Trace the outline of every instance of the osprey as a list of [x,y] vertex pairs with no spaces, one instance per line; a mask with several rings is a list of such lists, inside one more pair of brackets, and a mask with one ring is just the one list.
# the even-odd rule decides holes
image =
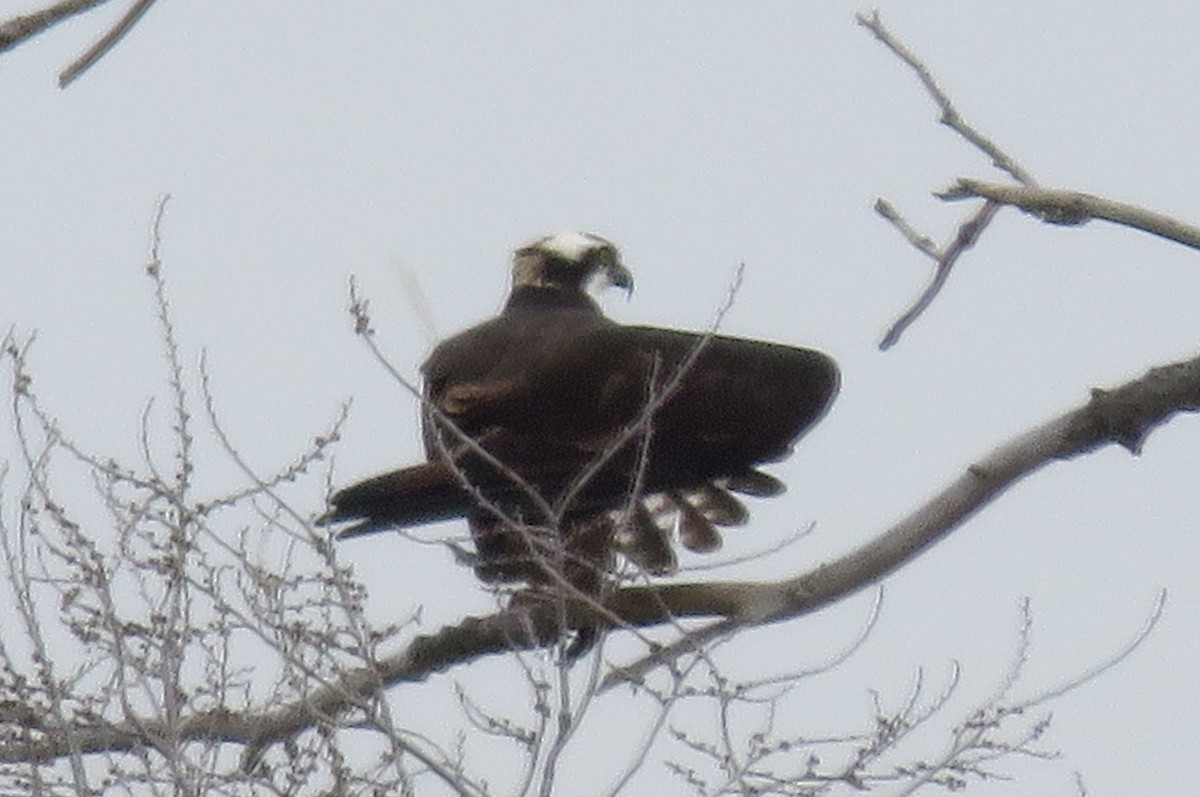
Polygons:
[[341,538],[466,516],[477,552],[476,573],[484,580],[566,585],[597,595],[619,552],[652,574],[670,573],[677,563],[669,539],[672,533],[689,549],[708,552],[722,542],[714,526],[744,524],[748,513],[730,491],[756,496],[778,495],[783,485],[756,467],[786,457],[800,436],[825,413],[839,386],[839,372],[831,358],[815,350],[709,334],[619,324],[604,316],[588,290],[609,285],[632,291],[633,280],[612,243],[594,234],[570,232],[548,236],[516,250],[512,268],[512,290],[500,315],[439,343],[424,364],[423,435],[428,462],[377,476],[336,492],[323,522],[358,521],[337,535]]

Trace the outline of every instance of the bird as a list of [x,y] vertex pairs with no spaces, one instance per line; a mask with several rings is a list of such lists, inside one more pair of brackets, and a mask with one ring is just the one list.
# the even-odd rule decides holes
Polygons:
[[759,497],[777,496],[785,486],[758,467],[787,457],[801,436],[825,415],[840,386],[840,372],[832,357],[814,349],[701,332],[621,324],[606,316],[593,296],[609,286],[633,292],[633,278],[614,243],[594,233],[569,231],[547,235],[514,250],[510,293],[499,315],[438,343],[422,366],[422,433],[427,461],[378,475],[335,491],[321,523],[343,525],[339,540],[465,516],[473,536],[475,572],[486,583],[522,582],[531,586],[563,586],[594,596],[610,585],[616,564],[622,557],[653,576],[672,573],[678,564],[671,538],[701,553],[719,548],[722,539],[715,527],[745,524],[749,513],[734,493]]

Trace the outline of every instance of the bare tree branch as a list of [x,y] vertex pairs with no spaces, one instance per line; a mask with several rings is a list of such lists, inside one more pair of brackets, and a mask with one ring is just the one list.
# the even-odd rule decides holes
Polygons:
[[[915,302],[889,329],[879,344],[881,350],[887,350],[897,343],[903,334],[927,309],[943,288],[960,256],[973,246],[982,232],[988,225],[1000,205],[990,201],[985,203],[973,216],[961,224],[952,243],[937,253],[935,269],[930,282]],[[915,232],[897,215],[890,220],[916,245]],[[881,210],[878,202],[875,209]]]
[[[1146,375],[1111,390],[1095,389],[1089,402],[1021,435],[972,465],[953,484],[873,541],[835,560],[789,579],[773,582],[728,582],[631,587],[616,590],[605,602],[606,613],[620,618],[621,625],[643,628],[686,617],[725,617],[656,654],[611,673],[602,688],[627,680],[640,680],[652,669],[694,649],[702,640],[748,626],[775,623],[803,616],[874,583],[915,558],[1017,482],[1051,462],[1073,458],[1114,442],[1137,454],[1149,432],[1179,412],[1200,412],[1200,356],[1186,361],[1151,369]],[[486,656],[552,645],[561,635],[559,606],[524,605],[487,616],[470,618],[427,635],[415,636],[402,651],[379,658],[374,666],[356,669],[294,702],[256,712],[234,714],[224,710],[196,713],[178,720],[170,730],[180,740],[221,740],[259,747],[287,739],[308,728],[362,705],[362,700],[390,686],[424,680],[431,674]],[[0,763],[47,760],[79,753],[133,749],[151,735],[164,732],[161,721],[141,720],[127,724],[75,725],[69,734],[47,717],[40,725],[46,735],[37,741],[0,743]],[[567,622],[581,627],[597,622],[594,608],[574,600],[567,607]]]
[[[943,288],[960,256],[975,243],[989,224],[998,207],[996,203],[988,202],[960,225],[950,243],[944,248],[937,248],[929,237],[917,232],[890,203],[880,199],[875,204],[876,212],[896,227],[907,240],[936,263],[930,282],[910,308],[888,329],[879,345],[881,350],[887,350],[897,343],[903,334],[928,308]],[[994,142],[965,121],[946,92],[940,87],[929,68],[909,49],[885,27],[877,11],[870,14],[857,13],[856,20],[915,72],[925,89],[940,110],[939,121],[957,133],[965,140],[986,155],[994,166],[1011,175],[1024,186],[1037,186],[1033,176]]]
[[956,132],[966,140],[989,157],[994,166],[1006,172],[1019,182],[1026,185],[1037,185],[1033,176],[996,144],[964,120],[946,92],[940,87],[929,68],[909,49],[885,28],[877,10],[870,14],[856,13],[857,23],[866,28],[883,44],[915,72],[928,93],[941,111],[940,122]]
[[90,48],[81,56],[62,71],[59,76],[59,88],[65,88],[85,72],[120,42],[157,0],[136,0],[116,24]]
[[[62,0],[46,8],[27,14],[17,16],[0,23],[0,53],[12,49],[65,20],[105,4],[110,0]],[[89,69],[118,44],[158,0],[135,0],[113,27],[107,32],[83,54],[69,65],[58,75],[59,88],[65,88]]]
[[1063,225],[1081,225],[1092,219],[1099,219],[1138,229],[1195,249],[1200,249],[1200,227],[1189,225],[1169,216],[1132,205],[1081,192],[997,183],[961,177],[953,186],[937,194],[939,198],[950,201],[972,198],[983,198],[996,205],[1006,205],[1016,207],[1049,223]]
[[0,24],[0,53],[9,50],[38,35],[59,22],[104,4],[110,0],[63,0],[51,6],[28,14],[16,16]]
[[[360,611],[364,594],[335,556],[329,540],[289,507],[278,488],[321,458],[337,427],[273,476],[259,477],[220,428],[206,367],[200,364],[203,404],[220,442],[254,486],[201,504],[190,501],[193,445],[183,368],[159,271],[159,205],[148,272],[154,279],[173,404],[176,467],[171,480],[153,467],[149,404],[143,418],[143,448],[150,473],[142,477],[82,453],[33,403],[17,345],[7,336],[0,346],[15,362],[13,394],[41,425],[35,446],[20,437],[33,484],[26,492],[20,529],[10,536],[0,516],[0,556],[18,595],[14,605],[36,652],[33,690],[13,678],[11,694],[49,695],[49,701],[0,701],[0,764],[66,762],[78,793],[96,791],[82,756],[97,753],[159,754],[176,782],[186,781],[182,752],[189,742],[223,742],[241,746],[242,773],[249,777],[271,768],[266,753],[291,754],[301,732],[328,735],[347,728],[380,730],[391,741],[386,757],[404,783],[403,756],[411,756],[458,794],[489,794],[488,783],[467,779],[458,759],[417,731],[399,730],[383,691],[485,657],[560,643],[564,626],[589,629],[599,623],[626,630],[667,625],[677,641],[609,675],[604,686],[642,678],[659,665],[674,668],[651,737],[663,729],[672,702],[692,689],[683,676],[704,664],[719,683],[701,695],[719,701],[722,739],[710,748],[723,756],[721,791],[759,792],[756,765],[772,752],[762,741],[749,753],[734,746],[727,708],[760,683],[729,685],[703,653],[706,643],[740,629],[798,618],[874,584],[918,556],[1020,480],[1052,461],[1079,456],[1114,442],[1137,454],[1150,432],[1178,412],[1200,412],[1200,357],[1160,368],[1113,390],[1094,390],[1090,401],[992,451],[926,504],[869,543],[831,562],[782,581],[656,584],[616,589],[599,604],[592,596],[568,594],[562,602],[515,602],[508,609],[408,638],[394,653],[398,637],[369,625]],[[118,530],[124,545],[139,532],[151,553],[128,561],[143,567],[138,584],[156,613],[149,622],[105,602],[99,628],[107,636],[90,650],[109,651],[122,663],[100,691],[112,703],[88,702],[77,668],[72,660],[55,661],[28,585],[48,585],[52,574],[27,570],[33,538],[54,556],[73,556],[107,580],[104,555],[86,558],[93,542],[52,499],[46,475],[51,450],[71,451],[107,489],[108,506],[131,520]],[[1054,224],[1079,224],[1098,217],[1200,248],[1200,231],[1165,216],[1085,194],[1040,189],[1020,165],[964,121],[926,67],[882,27],[877,14],[858,19],[913,70],[941,110],[941,120],[1022,184],[1017,187],[963,179],[941,199],[986,199],[941,249],[881,199],[875,207],[914,247],[938,263],[931,284],[884,340],[885,349],[931,304],[961,254],[973,245],[1001,205],[1016,206]],[[290,519],[288,532],[311,547],[324,567],[306,578],[321,591],[295,603],[317,619],[264,620],[253,609],[283,607],[283,600],[228,605],[222,589],[280,593],[294,578],[290,558],[275,572],[246,557],[235,566],[210,560],[199,542],[218,544],[236,561],[245,551],[200,523],[207,514],[243,503],[261,510],[271,532]],[[956,746],[911,783],[910,793],[926,783],[953,786],[940,778],[969,751],[987,749],[988,736],[1004,718],[1043,704],[1115,665],[1145,638],[1162,610],[1162,597],[1146,627],[1120,653],[1067,683],[1014,706],[1001,706],[1027,657],[1027,622],[1016,663],[987,707],[970,720]],[[273,644],[288,678],[250,700],[249,681],[225,671],[219,692],[187,687],[189,643],[214,656],[211,665],[227,666],[231,637],[220,638],[220,627],[234,619]],[[814,789],[835,783],[867,789],[866,767],[945,705],[957,682],[957,669],[948,689],[923,705],[921,678],[898,710],[886,713],[876,700],[878,732],[863,736],[858,756],[832,774],[811,774]],[[543,760],[540,786],[550,794],[558,758],[593,698],[601,660],[575,700],[567,661],[558,661],[557,705],[547,699],[537,745],[551,745]],[[1,52],[106,0],[71,0],[0,24]],[[156,1],[135,0],[115,27],[59,76],[64,88],[116,45]],[[77,580],[61,577],[55,586],[65,608],[75,608]],[[1037,755],[1027,744],[1044,727],[1037,723],[1022,740],[994,750]],[[337,745],[321,749],[334,779],[343,776]],[[75,550],[41,536],[54,527],[74,533]],[[112,481],[149,494],[119,505]],[[42,500],[31,512],[51,516],[42,528],[24,519],[31,494]],[[677,622],[683,618],[721,618],[691,632]],[[364,303],[355,316],[360,333],[372,340]],[[189,602],[196,594],[209,598],[202,621]],[[643,748],[613,793],[640,767],[648,749]],[[782,793],[798,793],[796,777],[774,783]],[[11,657],[0,639],[0,681]],[[167,590],[161,595],[144,586],[157,576]],[[533,787],[537,761],[530,765],[524,787]],[[136,525],[147,518],[157,525],[153,534]],[[878,597],[862,636],[878,616]],[[653,402],[631,436],[648,422]],[[147,641],[156,647],[153,656],[140,652]],[[695,653],[682,668],[674,659]]]
[[920,252],[936,262],[940,257],[940,250],[931,238],[912,227],[907,221],[891,203],[881,197],[876,199],[874,207],[876,213],[890,223]]
[[[1076,457],[1113,442],[1138,455],[1149,432],[1179,412],[1200,412],[1200,355],[1190,360],[1154,368],[1143,376],[1111,390],[1093,389],[1090,401],[1004,444],[973,465],[953,483],[880,536],[856,550],[789,580],[767,583],[666,585],[654,589],[655,599],[676,617],[719,615],[728,618],[610,675],[606,687],[622,679],[638,679],[660,664],[694,648],[698,641],[729,632],[738,626],[778,622],[806,614],[878,581],[913,559],[1025,477],[1052,462]],[[627,622],[638,626],[640,620],[629,613],[639,601],[632,587],[614,595],[626,603],[611,608]]]

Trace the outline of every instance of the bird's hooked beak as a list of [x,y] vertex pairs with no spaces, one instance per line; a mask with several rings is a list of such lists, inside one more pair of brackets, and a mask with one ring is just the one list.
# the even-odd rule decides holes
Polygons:
[[609,285],[622,289],[626,292],[627,300],[632,296],[634,285],[632,274],[619,260],[615,259],[604,267],[604,272],[605,278]]

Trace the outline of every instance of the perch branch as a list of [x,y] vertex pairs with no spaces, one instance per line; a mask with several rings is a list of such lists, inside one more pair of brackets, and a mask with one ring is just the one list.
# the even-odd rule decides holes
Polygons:
[[[780,582],[751,584],[669,585],[657,588],[656,599],[676,616],[695,616],[703,606],[726,618],[609,675],[605,687],[624,679],[638,679],[655,667],[741,625],[758,625],[782,621],[804,615],[875,583],[918,556],[1020,480],[1053,461],[1071,459],[1113,442],[1137,455],[1150,432],[1179,412],[1200,412],[1200,356],[1184,361],[1154,368],[1141,377],[1111,390],[1094,389],[1089,402],[1037,427],[998,448],[968,468],[958,479],[893,527],[856,550],[801,575]],[[623,590],[617,595],[632,600],[631,590]],[[712,587],[712,595],[704,595],[705,587]],[[623,609],[613,609],[630,621]],[[736,611],[726,611],[731,603]]]
[[[622,626],[647,627],[686,617],[723,618],[643,659],[609,674],[605,686],[640,678],[659,665],[694,650],[706,640],[748,626],[775,623],[802,616],[874,584],[906,564],[1025,477],[1049,463],[1073,458],[1115,442],[1137,455],[1149,433],[1178,412],[1200,412],[1200,358],[1153,368],[1143,376],[1111,390],[1094,389],[1088,402],[1015,438],[970,466],[946,489],[870,542],[841,557],[792,578],[774,582],[675,584],[619,589],[605,603],[605,614],[620,618]],[[215,710],[186,717],[171,731],[184,740],[218,740],[255,746],[266,745],[360,707],[363,698],[389,686],[425,680],[431,675],[481,657],[554,644],[560,638],[562,617],[558,605],[524,605],[487,616],[468,618],[431,634],[413,637],[401,651],[380,658],[375,666],[356,669],[286,705],[250,713]],[[44,761],[80,752],[133,750],[144,743],[145,735],[164,731],[152,721],[98,725],[76,724],[69,733],[51,719],[0,715],[0,721],[19,724],[36,733],[35,740],[0,743],[0,763]],[[565,621],[582,626],[596,623],[595,610],[582,601],[569,603]]]

